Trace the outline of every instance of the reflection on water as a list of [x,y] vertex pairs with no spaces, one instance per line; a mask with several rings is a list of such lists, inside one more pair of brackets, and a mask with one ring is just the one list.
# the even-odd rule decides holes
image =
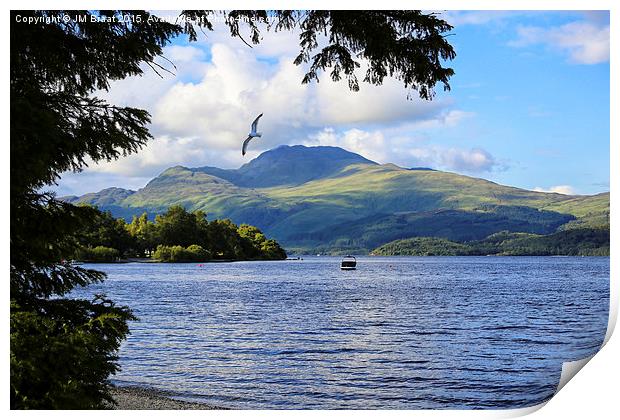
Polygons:
[[357,271],[340,271],[338,258],[307,257],[300,261],[254,262],[206,264],[139,264],[89,265],[109,273],[106,282],[74,293],[85,297],[102,291],[118,303],[130,306],[141,320],[131,323],[131,334],[120,350],[121,372],[113,378],[116,383],[141,385],[177,392],[181,397],[234,408],[317,409],[514,408],[534,405],[551,397],[558,383],[562,361],[580,359],[596,352],[602,342],[607,324],[609,296],[609,258],[447,257],[359,258]]

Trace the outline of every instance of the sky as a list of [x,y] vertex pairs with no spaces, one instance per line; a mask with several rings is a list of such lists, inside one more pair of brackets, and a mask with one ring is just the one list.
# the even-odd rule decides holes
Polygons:
[[[299,50],[298,32],[263,32],[261,44],[250,48],[238,38],[232,38],[222,24],[216,24],[214,32],[198,33],[197,43],[180,36],[164,49],[164,57],[174,63],[176,70],[164,58],[157,61],[175,73],[158,75],[147,66],[142,76],[112,82],[110,90],[93,93],[113,104],[147,109],[153,118],[149,128],[154,138],[138,153],[110,162],[91,163],[82,173],[65,173],[55,190],[58,195],[79,195],[113,186],[137,190],[170,166],[237,168],[265,151],[284,144],[339,146],[380,163],[393,163],[403,167],[426,167],[468,175],[526,189],[571,194],[593,194],[609,190],[610,117],[609,12],[570,11],[446,11],[440,15],[454,27],[448,38],[458,57],[447,64],[455,70],[447,93],[438,84],[434,100],[409,99],[401,82],[387,78],[380,87],[362,83],[359,92],[350,92],[345,81],[334,82],[319,73],[320,83],[300,84],[306,68],[292,64]],[[253,119],[263,112],[259,127],[264,137],[252,141],[245,157],[239,152]]]

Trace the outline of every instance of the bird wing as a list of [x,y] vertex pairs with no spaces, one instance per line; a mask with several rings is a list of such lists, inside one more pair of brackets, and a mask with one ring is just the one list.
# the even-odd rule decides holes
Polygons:
[[245,155],[246,153],[246,149],[249,142],[252,138],[252,136],[248,136],[246,140],[243,142],[242,151],[242,155]]
[[261,113],[253,122],[251,126],[251,129],[253,133],[256,132],[257,128],[257,125],[259,120],[262,116],[263,114]]

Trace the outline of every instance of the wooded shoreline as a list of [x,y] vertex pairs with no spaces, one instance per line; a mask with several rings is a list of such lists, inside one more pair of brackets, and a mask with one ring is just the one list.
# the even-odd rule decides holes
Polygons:
[[[72,262],[76,265],[87,264],[116,264],[139,263],[172,263],[165,261],[149,258],[132,258],[130,259],[124,259],[116,261],[89,261],[87,260],[81,261],[76,260]],[[245,261],[270,261],[268,260],[245,260],[223,259],[216,259],[218,260],[196,261],[185,261],[173,262],[179,264],[193,264],[198,265],[214,263],[225,263]]]

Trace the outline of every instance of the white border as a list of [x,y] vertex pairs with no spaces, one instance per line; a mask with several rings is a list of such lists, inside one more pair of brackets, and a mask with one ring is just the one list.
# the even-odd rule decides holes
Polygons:
[[[611,93],[618,93],[616,61],[618,57],[617,38],[620,8],[619,3],[609,0],[565,0],[561,2],[554,0],[479,0],[451,1],[445,0],[408,2],[389,0],[378,2],[335,3],[331,1],[237,1],[212,1],[207,5],[202,2],[183,0],[172,2],[134,0],[86,1],[73,0],[58,2],[24,0],[7,6],[5,15],[8,20],[8,9],[65,8],[69,9],[98,8],[141,8],[153,10],[213,8],[225,9],[238,8],[243,9],[266,8],[277,9],[344,8],[374,9],[381,8],[476,10],[611,10]],[[618,382],[620,345],[617,337],[611,335],[617,319],[618,305],[618,262],[612,252],[611,265],[611,291],[610,320],[604,348],[588,362],[576,380],[571,381],[549,402],[536,408],[531,418],[581,418],[585,416],[597,418],[610,418],[612,413],[618,413],[619,406],[616,389]],[[533,409],[520,410],[467,412],[463,411],[390,411],[386,412],[368,411],[364,412],[346,411],[327,412],[317,411],[274,412],[270,411],[220,412],[210,414],[223,418],[239,418],[246,414],[261,418],[318,417],[367,418],[378,416],[387,416],[391,418],[417,417],[488,418],[502,418],[525,414]],[[9,136],[9,84],[9,24],[3,27],[3,39],[2,70],[5,82],[2,87],[4,99],[3,115],[5,139],[2,143],[4,179],[2,192],[4,197],[10,196],[8,186],[10,161]],[[611,172],[610,176],[612,219],[611,240],[613,249],[620,241],[620,233],[614,216],[620,207],[617,197],[618,183],[618,160],[620,156],[617,122],[611,117],[611,138],[617,140],[610,143]],[[2,229],[4,249],[1,255],[7,275],[9,263],[9,222],[8,205],[1,207],[3,219]],[[170,412],[89,412],[87,416],[124,418],[150,415],[169,417]],[[83,417],[85,412],[14,412],[10,414],[16,418],[36,416]],[[3,332],[5,339],[3,347],[5,356],[9,353],[8,299],[5,299]],[[5,357],[3,391],[5,407],[8,411],[9,380],[8,363]],[[618,97],[612,94],[610,106],[611,116],[618,115]],[[174,415],[193,417],[210,415],[202,412],[175,412]],[[4,294],[8,297],[8,277],[5,273]]]

